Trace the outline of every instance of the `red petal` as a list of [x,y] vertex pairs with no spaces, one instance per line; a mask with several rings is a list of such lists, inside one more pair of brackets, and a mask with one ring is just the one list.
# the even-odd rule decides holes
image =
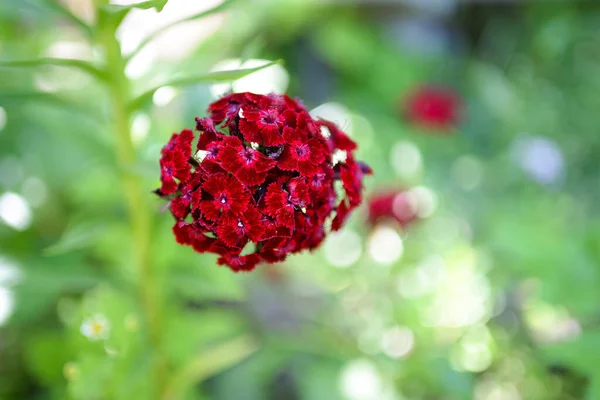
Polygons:
[[179,135],[178,140],[178,147],[188,155],[188,158],[190,154],[191,156],[191,144],[195,137],[193,131],[189,129],[183,129]]
[[202,190],[206,191],[208,193],[213,196],[215,196],[223,190],[226,186],[228,182],[228,178],[227,174],[223,173],[224,174],[216,174],[212,176],[205,181],[202,186]]
[[353,207],[349,206],[345,200],[338,205],[336,217],[332,220],[332,231],[338,231],[342,227],[346,220],[349,214]]
[[306,135],[304,131],[300,129],[294,129],[290,127],[286,126],[283,130],[283,137],[285,141],[289,143],[300,142],[304,142],[306,139]]
[[160,189],[163,195],[167,195],[175,193],[177,189],[178,184],[171,178],[161,178],[162,182],[161,188]]
[[220,218],[221,214],[221,205],[214,200],[206,200],[199,203],[198,207],[202,214],[205,218],[211,221],[216,221]]
[[283,170],[288,171],[295,171],[298,167],[298,163],[296,159],[290,144],[286,144],[282,153],[278,159],[278,167]]
[[190,224],[183,221],[178,221],[173,227],[172,229],[176,239],[177,243],[184,245],[191,244],[192,240],[190,236]]
[[261,224],[261,214],[253,207],[249,207],[244,213],[241,217],[241,219],[247,234],[251,241],[258,242],[263,234],[265,229]]
[[310,150],[310,160],[314,165],[318,165],[325,161],[325,157],[326,147],[324,143],[320,140],[316,138],[312,138],[314,139],[309,139],[306,143]]
[[183,196],[179,196],[171,200],[170,208],[172,213],[175,217],[179,219],[183,219],[189,214],[190,210],[190,199]]
[[219,265],[226,265],[235,272],[245,271],[244,272],[252,271],[255,267],[261,260],[260,255],[253,253],[248,255],[242,256],[236,255],[226,254],[221,257],[217,261]]
[[229,247],[235,246],[236,247],[242,247],[247,241],[247,237],[244,232],[241,231],[238,225],[238,218],[234,218],[226,214],[221,220],[217,229],[217,234],[220,239]]
[[285,143],[285,141],[282,136],[279,132],[279,128],[274,125],[267,125],[262,128],[261,132],[262,142],[265,146],[276,146]]
[[335,148],[342,150],[349,151],[355,150],[357,147],[356,143],[353,141],[344,133],[333,123],[329,121],[321,119],[319,122],[321,126],[325,126],[329,131],[331,135],[331,140]]
[[261,136],[259,132],[259,128],[255,122],[250,121],[246,119],[241,119],[239,122],[239,128],[245,140],[251,142],[255,142],[259,143],[262,141]]
[[224,169],[234,174],[243,184],[251,186],[263,183],[269,170],[273,168],[277,163],[277,161],[270,159],[259,152],[251,148],[245,149],[237,138],[226,138],[234,140],[227,140],[232,145],[227,145],[221,150],[220,155],[221,164]]
[[269,215],[273,217],[277,216],[278,211],[286,207],[287,205],[287,194],[278,184],[274,183],[268,186],[267,192],[265,196],[265,203],[267,207],[266,212]]
[[214,121],[210,118],[207,117],[203,118],[197,118],[199,117],[195,118],[196,124],[196,129],[204,133],[201,136],[214,136],[216,139],[216,131],[214,125]]
[[306,184],[303,178],[298,177],[290,180],[288,184],[288,188],[290,192],[290,201],[295,205],[299,207],[304,207],[308,204],[309,200],[308,186]]
[[292,128],[296,128],[297,124],[297,114],[294,110],[290,109],[286,109],[281,115],[281,116],[284,121],[286,126]]
[[299,171],[301,175],[310,177],[314,175],[320,171],[320,168],[312,163],[311,160],[302,160],[298,161],[298,166],[297,170]]
[[340,173],[343,186],[347,195],[350,200],[351,205],[356,205],[360,204],[361,200],[362,178],[362,173],[359,169],[357,164],[351,159],[347,160],[345,164],[341,164],[340,169]]

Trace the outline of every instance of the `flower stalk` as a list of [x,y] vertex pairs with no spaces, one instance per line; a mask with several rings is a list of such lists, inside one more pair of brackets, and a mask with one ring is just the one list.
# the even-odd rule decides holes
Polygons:
[[[131,166],[136,163],[137,156],[131,137],[130,123],[131,119],[131,112],[129,107],[132,97],[129,80],[125,73],[126,62],[122,55],[120,44],[115,36],[117,24],[111,24],[109,19],[108,23],[99,24],[98,38],[105,55],[107,80],[112,111],[113,127],[116,137],[116,153],[120,174],[121,183],[125,197],[130,222],[134,253],[134,262],[136,266],[140,304],[147,324],[150,343],[155,354],[152,358],[152,376],[147,380],[157,386],[152,392],[157,394],[157,399],[162,397],[167,379],[167,368],[162,349],[162,297],[159,283],[150,258],[151,230],[151,221],[148,202],[138,178],[131,173]],[[98,13],[102,17],[102,10]]]

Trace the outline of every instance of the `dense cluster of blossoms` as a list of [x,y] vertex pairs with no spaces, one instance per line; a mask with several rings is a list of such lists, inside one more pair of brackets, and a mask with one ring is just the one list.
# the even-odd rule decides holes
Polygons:
[[460,121],[460,116],[462,101],[457,92],[450,88],[430,85],[418,88],[409,95],[406,104],[405,111],[406,117],[410,122],[423,128],[436,130],[447,131],[456,126]]
[[[339,230],[351,211],[361,203],[363,175],[372,173],[369,167],[355,160],[353,153],[357,145],[333,123],[323,120],[314,121],[303,105],[285,95],[258,95],[250,93],[236,93],[224,97],[209,106],[209,117],[196,118],[196,130],[200,132],[193,151],[196,136],[190,129],[174,135],[163,149],[160,161],[162,186],[155,193],[170,200],[170,209],[176,220],[173,230],[178,243],[191,246],[198,252],[211,252],[219,255],[218,264],[229,266],[233,271],[252,270],[261,260],[270,263],[284,260],[288,254],[318,247],[326,236],[325,223],[331,217],[331,230]],[[341,187],[339,196],[335,188],[336,182],[341,182]],[[251,251],[245,249],[250,243]]]

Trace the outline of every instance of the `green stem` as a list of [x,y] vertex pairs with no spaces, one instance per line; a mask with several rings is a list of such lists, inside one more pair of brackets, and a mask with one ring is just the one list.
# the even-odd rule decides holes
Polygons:
[[135,260],[138,276],[140,302],[148,328],[150,343],[154,351],[152,375],[149,379],[149,384],[156,385],[156,398],[162,397],[167,379],[167,371],[166,362],[163,354],[162,335],[162,307],[160,286],[150,258],[151,232],[151,222],[148,204],[138,178],[130,173],[131,167],[136,161],[136,152],[131,138],[130,125],[131,113],[128,106],[131,100],[130,82],[125,73],[126,63],[122,56],[120,45],[115,36],[115,28],[109,23],[101,25],[99,39],[104,49],[106,57],[110,99],[112,104],[114,127],[116,136],[117,152],[121,181],[125,196],[131,225]]

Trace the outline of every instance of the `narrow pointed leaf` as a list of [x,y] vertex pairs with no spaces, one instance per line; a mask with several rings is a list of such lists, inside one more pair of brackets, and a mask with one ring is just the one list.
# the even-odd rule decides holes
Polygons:
[[152,97],[157,90],[165,86],[172,87],[181,87],[201,83],[208,83],[231,82],[244,77],[254,72],[258,71],[276,64],[281,64],[282,60],[277,60],[258,67],[253,68],[219,71],[212,72],[202,75],[176,78],[161,85],[153,88],[143,93],[131,102],[131,110],[136,110],[144,106]]
[[67,99],[54,93],[38,92],[0,92],[0,102],[7,104],[14,103],[18,104],[27,103],[39,103],[49,105],[75,113],[79,114],[94,121],[96,123],[104,123],[102,116],[89,109],[82,106],[82,103]]
[[58,242],[45,249],[44,254],[47,255],[57,255],[84,248],[90,245],[101,235],[105,232],[106,226],[99,222],[87,222],[69,227],[58,241]]
[[149,0],[129,5],[120,5],[110,4],[103,6],[103,10],[110,12],[119,12],[128,11],[132,9],[140,9],[145,10],[149,9],[154,8],[159,12],[164,8],[168,1],[169,0]]
[[235,0],[225,0],[214,8],[203,11],[180,20],[175,21],[164,26],[158,29],[147,36],[132,53],[125,58],[129,59],[133,58],[137,54],[149,43],[166,31],[180,24],[196,20],[224,10],[232,4]]
[[220,373],[225,370],[239,363],[248,357],[258,349],[256,342],[247,335],[243,335],[226,343],[211,347],[210,349],[199,354],[179,370],[174,373],[170,382],[168,383],[166,392],[163,399],[168,400],[182,398],[186,391],[194,385]]
[[105,80],[106,76],[104,72],[88,61],[76,59],[56,58],[37,58],[39,59],[21,60],[12,60],[0,61],[0,68],[4,67],[7,68],[24,67],[57,66],[72,68],[80,70],[100,80]]

